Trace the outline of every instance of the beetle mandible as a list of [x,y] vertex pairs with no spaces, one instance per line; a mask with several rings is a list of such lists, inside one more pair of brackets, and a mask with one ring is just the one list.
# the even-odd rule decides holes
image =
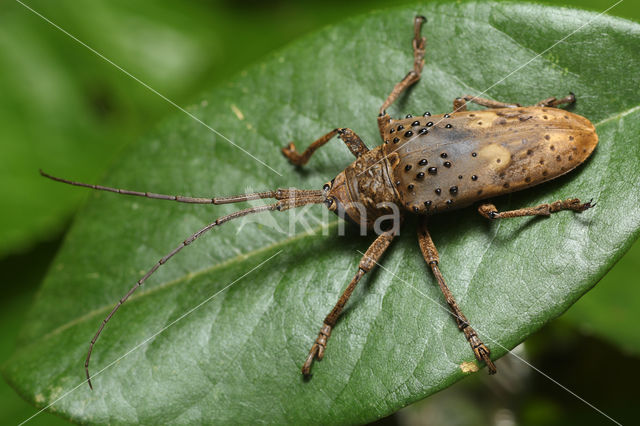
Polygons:
[[[467,95],[454,99],[452,113],[435,115],[426,112],[420,117],[407,116],[398,120],[391,118],[385,111],[407,88],[419,81],[424,64],[426,38],[420,34],[425,18],[417,15],[414,21],[414,36],[412,42],[414,58],[413,68],[392,90],[381,107],[377,121],[383,144],[370,150],[352,130],[347,128],[334,129],[315,141],[300,154],[292,142],[281,150],[291,163],[298,166],[306,164],[315,151],[337,135],[357,159],[320,190],[283,189],[228,197],[200,198],[133,191],[71,181],[40,172],[43,176],[63,183],[135,196],[200,204],[224,204],[271,198],[277,203],[244,209],[219,218],[190,236],[157,262],[118,302],[104,320],[91,341],[85,362],[87,382],[92,389],[89,363],[93,348],[105,325],[124,302],[162,265],[197,238],[211,229],[236,218],[264,211],[283,211],[309,204],[325,204],[329,210],[352,222],[373,230],[378,219],[389,216],[392,204],[401,208],[400,217],[409,212],[421,216],[418,232],[419,248],[434,275],[459,328],[469,343],[477,360],[485,363],[490,374],[497,372],[487,348],[458,306],[439,269],[439,255],[427,228],[427,218],[432,215],[469,206],[475,202],[531,187],[565,174],[584,162],[599,143],[594,126],[588,119],[555,107],[576,102],[573,93],[561,99],[549,98],[527,107]],[[375,266],[398,232],[397,227],[387,227],[381,230],[358,264],[357,272],[325,319],[302,367],[302,375],[310,377],[313,360],[322,360],[331,333],[343,309],[361,278]],[[481,215],[491,220],[527,216],[546,216],[564,210],[585,211],[596,204],[570,199],[507,211],[500,211],[492,204],[484,202],[477,209]],[[489,109],[468,111],[467,102],[473,102]]]

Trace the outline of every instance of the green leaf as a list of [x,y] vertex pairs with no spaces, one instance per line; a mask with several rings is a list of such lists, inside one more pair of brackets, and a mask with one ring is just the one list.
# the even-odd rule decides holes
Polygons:
[[[112,319],[94,350],[93,365],[95,391],[83,384],[83,362],[89,339],[112,306],[152,264],[190,234],[214,218],[240,207],[181,205],[95,192],[73,225],[21,332],[21,346],[4,367],[4,375],[21,394],[40,405],[79,422],[306,423],[360,423],[379,418],[464,378],[461,363],[473,361],[473,354],[449,313],[418,248],[412,219],[382,261],[384,267],[368,275],[357,289],[332,335],[324,360],[316,363],[312,380],[304,382],[299,370],[324,318],[355,271],[358,260],[372,239],[350,231],[343,237],[337,236],[337,219],[321,222],[326,210],[320,205],[303,211],[312,231],[300,225],[288,230],[293,218],[277,213],[217,228],[164,265]],[[547,219],[524,218],[487,223],[471,209],[432,219],[431,230],[440,252],[442,270],[463,311],[497,358],[560,314],[595,284],[632,243],[640,226],[638,182],[640,174],[638,66],[640,61],[640,26],[627,21],[574,10],[509,3],[429,4],[371,14],[350,20],[303,39],[244,72],[227,85],[204,95],[189,111],[281,173],[276,174],[184,114],[176,116],[124,155],[102,183],[133,189],[196,195],[218,195],[284,187],[319,188],[353,159],[337,141],[319,151],[303,170],[295,170],[278,152],[290,139],[302,146],[340,124],[351,127],[372,147],[380,142],[374,117],[387,94],[410,68],[413,15],[429,16],[427,58],[422,80],[389,111],[394,114],[450,111],[453,98],[469,93],[478,94],[526,62],[532,62],[487,91],[490,98],[527,104],[573,91],[579,99],[573,110],[595,122],[601,142],[590,160],[573,173],[550,183],[496,201],[505,210],[573,196],[597,199],[598,207],[580,215],[564,212]],[[177,322],[186,312],[220,291],[217,296]],[[550,50],[545,49],[575,31]]]

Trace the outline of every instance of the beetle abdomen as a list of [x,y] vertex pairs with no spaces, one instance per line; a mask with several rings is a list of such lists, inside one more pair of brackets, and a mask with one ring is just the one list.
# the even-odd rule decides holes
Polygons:
[[393,180],[403,205],[408,209],[417,213],[432,214],[445,209],[461,208],[479,200],[527,188],[549,180],[568,172],[586,160],[597,144],[598,138],[590,120],[561,109],[546,107],[523,107],[459,112],[454,114],[405,119],[390,123],[385,133],[387,139],[384,147],[393,175]]

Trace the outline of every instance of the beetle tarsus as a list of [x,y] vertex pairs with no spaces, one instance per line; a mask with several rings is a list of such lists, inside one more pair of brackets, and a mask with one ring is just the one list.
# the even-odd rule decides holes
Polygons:
[[307,378],[312,377],[310,372],[314,359],[322,360],[326,346],[328,340],[331,334],[332,326],[324,323],[315,341],[310,350],[305,362],[302,367],[302,374]]

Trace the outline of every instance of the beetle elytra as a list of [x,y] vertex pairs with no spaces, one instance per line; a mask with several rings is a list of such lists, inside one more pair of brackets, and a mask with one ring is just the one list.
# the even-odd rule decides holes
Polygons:
[[[460,330],[468,341],[477,360],[486,364],[490,375],[496,372],[489,348],[483,343],[458,306],[439,269],[439,255],[427,228],[428,216],[468,206],[476,202],[536,185],[567,173],[585,161],[599,143],[594,126],[586,118],[555,107],[575,102],[573,93],[561,99],[549,98],[528,107],[470,96],[455,98],[452,113],[438,115],[407,116],[403,119],[392,119],[385,111],[408,87],[419,81],[424,62],[426,39],[420,34],[425,17],[417,16],[414,22],[413,52],[414,60],[413,68],[393,89],[381,107],[377,121],[383,144],[370,150],[352,130],[347,128],[334,129],[317,140],[300,154],[292,142],[281,150],[293,165],[305,165],[315,151],[337,135],[357,159],[320,190],[285,189],[217,198],[199,198],[132,191],[76,182],[51,176],[41,171],[42,176],[68,184],[129,195],[199,204],[226,204],[261,199],[276,199],[275,203],[244,209],[219,218],[190,236],[158,261],[118,302],[100,325],[90,344],[85,363],[87,382],[92,387],[89,366],[92,350],[105,325],[120,307],[157,269],[194,240],[214,227],[243,216],[266,211],[282,211],[310,204],[324,204],[339,216],[376,232],[377,236],[360,261],[355,275],[325,319],[302,367],[304,376],[310,376],[312,363],[323,358],[328,340],[344,307],[361,278],[375,266],[398,232],[398,227],[378,220],[399,211],[399,222],[408,212],[421,216],[418,232],[419,247],[434,275]],[[581,212],[595,205],[573,198],[509,211],[500,211],[492,204],[483,201],[477,209],[481,215],[491,220],[527,216],[547,216],[563,210]],[[489,109],[468,111],[467,102],[473,102]]]

